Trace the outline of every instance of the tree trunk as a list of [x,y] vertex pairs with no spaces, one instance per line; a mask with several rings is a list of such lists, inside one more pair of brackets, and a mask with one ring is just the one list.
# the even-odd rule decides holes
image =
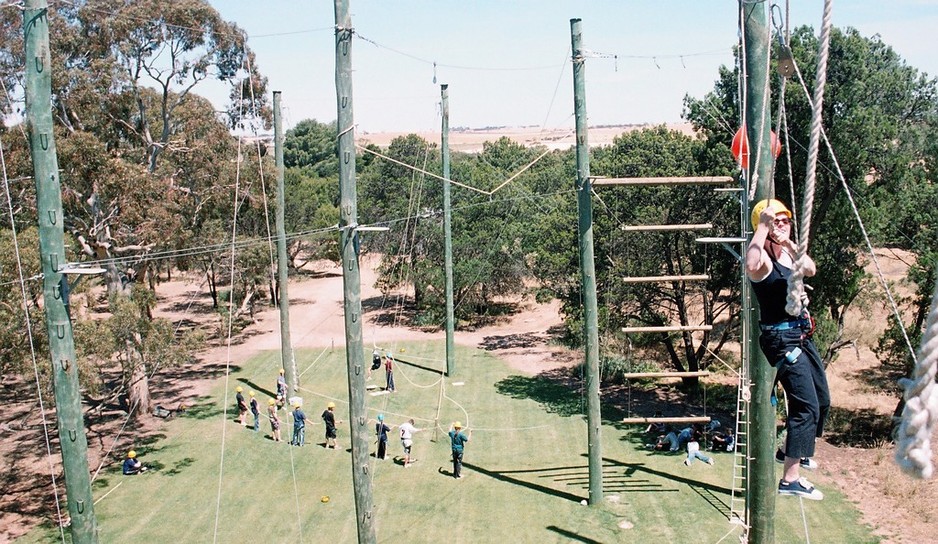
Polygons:
[[[132,371],[129,389],[129,403],[132,410],[132,417],[136,417],[152,413],[152,402],[149,389],[148,378],[144,364],[138,360],[134,365]],[[130,347],[135,356],[137,353],[135,348]]]

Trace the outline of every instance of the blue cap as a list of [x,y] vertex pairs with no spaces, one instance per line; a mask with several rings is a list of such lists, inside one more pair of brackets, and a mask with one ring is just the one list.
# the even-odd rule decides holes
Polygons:
[[384,415],[382,414],[378,414],[377,418],[379,422],[380,421],[384,421]]

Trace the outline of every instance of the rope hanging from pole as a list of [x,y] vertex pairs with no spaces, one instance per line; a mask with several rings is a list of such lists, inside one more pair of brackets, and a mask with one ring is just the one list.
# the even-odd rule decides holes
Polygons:
[[822,105],[827,73],[831,25],[831,16],[833,0],[825,0],[820,38],[817,70],[813,104],[806,176],[802,208],[802,220],[799,226],[799,235],[796,256],[789,282],[788,297],[786,312],[793,316],[800,316],[807,305],[808,301],[804,286],[805,264],[813,211],[817,163],[822,125]]
[[930,479],[933,474],[932,451],[930,441],[931,435],[938,421],[938,384],[936,384],[936,372],[938,372],[938,281],[936,286],[920,347],[913,379],[903,379],[899,382],[905,389],[904,397],[905,403],[902,414],[902,420],[898,432],[899,442],[895,456],[896,461],[903,472],[921,479]]

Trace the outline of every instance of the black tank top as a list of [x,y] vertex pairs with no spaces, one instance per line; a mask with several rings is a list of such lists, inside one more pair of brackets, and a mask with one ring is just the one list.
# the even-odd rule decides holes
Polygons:
[[782,265],[773,259],[771,273],[760,282],[750,281],[760,306],[761,312],[760,324],[773,324],[794,319],[784,310],[787,303],[788,285],[788,279],[791,275],[791,269]]

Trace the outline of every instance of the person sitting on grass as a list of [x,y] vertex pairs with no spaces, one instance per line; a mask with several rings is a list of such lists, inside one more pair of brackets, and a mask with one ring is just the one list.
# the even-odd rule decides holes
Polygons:
[[732,452],[735,448],[735,436],[732,428],[726,427],[723,432],[718,431],[713,434],[711,441],[711,451],[723,451]]
[[123,463],[122,471],[124,475],[135,475],[146,471],[147,469],[140,461],[136,459],[137,455],[134,450],[130,450],[128,453],[126,458]]

